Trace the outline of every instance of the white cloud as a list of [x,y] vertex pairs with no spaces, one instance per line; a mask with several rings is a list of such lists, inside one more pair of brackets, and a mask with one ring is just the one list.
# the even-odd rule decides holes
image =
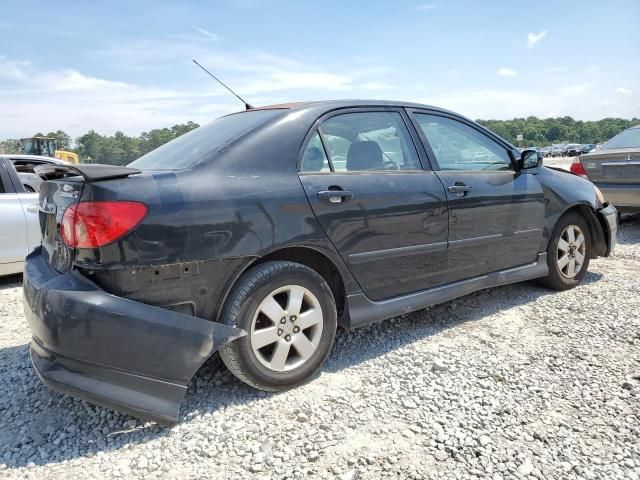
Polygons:
[[386,83],[377,81],[368,81],[357,86],[363,90],[373,91],[390,90],[394,90],[395,87]]
[[623,87],[620,87],[616,89],[616,92],[623,95],[628,95],[632,93],[632,91],[628,89]]
[[582,95],[590,91],[596,84],[595,82],[586,82],[584,83],[579,83],[562,87],[557,89],[558,93],[563,96],[571,96]]
[[519,75],[518,74],[518,72],[513,69],[504,67],[498,69],[497,74],[501,76],[511,77]]
[[547,35],[547,32],[548,31],[544,30],[538,33],[529,32],[527,36],[527,44],[528,48],[532,48],[541,40]]
[[424,3],[426,4],[421,4],[415,7],[419,11],[429,11],[435,9],[439,7],[439,4],[435,3]]
[[194,26],[194,29],[205,37],[210,40],[215,41],[219,39],[218,35],[203,28],[202,27]]

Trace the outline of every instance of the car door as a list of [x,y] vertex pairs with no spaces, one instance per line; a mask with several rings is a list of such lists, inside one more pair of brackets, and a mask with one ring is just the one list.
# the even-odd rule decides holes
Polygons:
[[448,222],[446,193],[434,172],[422,169],[416,133],[408,127],[408,118],[403,110],[387,108],[375,110],[367,109],[353,109],[334,112],[322,118],[308,136],[304,146],[299,167],[299,176],[311,206],[319,222],[365,293],[370,299],[379,300],[425,289],[438,284],[445,258]]
[[0,158],[0,267],[8,268],[10,264],[22,262],[29,250],[29,243],[26,214],[23,208],[23,204],[20,195],[11,179],[7,166],[7,160]]
[[444,275],[447,283],[526,264],[536,261],[541,244],[545,214],[543,189],[533,172],[521,172],[516,169],[508,145],[471,122],[451,115],[414,110],[411,114],[433,165],[447,192],[449,212],[449,231],[447,255]]

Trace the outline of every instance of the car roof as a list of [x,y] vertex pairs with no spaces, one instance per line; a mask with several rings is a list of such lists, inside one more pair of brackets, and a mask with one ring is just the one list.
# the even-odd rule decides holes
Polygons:
[[[427,109],[461,116],[454,112],[438,107],[413,102],[386,100],[348,99],[342,100],[330,100],[308,101],[295,102],[267,105],[253,108],[250,110],[259,110],[280,109],[293,110],[311,107],[318,110],[326,109],[328,111],[336,109],[355,107],[387,107],[410,108]],[[246,111],[245,110],[234,113],[240,113]]]

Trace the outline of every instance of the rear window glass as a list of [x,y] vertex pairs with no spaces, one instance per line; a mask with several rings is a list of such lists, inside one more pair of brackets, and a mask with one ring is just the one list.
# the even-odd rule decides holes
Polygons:
[[248,111],[219,118],[208,124],[181,136],[150,152],[128,165],[141,170],[175,170],[184,169],[211,158],[214,154],[232,143],[239,138],[273,118],[282,114],[283,110],[271,109],[265,110]]
[[635,148],[640,147],[640,128],[633,128],[625,130],[611,139],[602,146],[602,149],[610,149],[631,148]]

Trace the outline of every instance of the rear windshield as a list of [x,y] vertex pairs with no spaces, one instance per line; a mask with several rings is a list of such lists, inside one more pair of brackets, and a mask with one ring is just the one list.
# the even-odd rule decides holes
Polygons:
[[242,112],[219,118],[210,123],[181,136],[150,152],[128,165],[141,170],[177,170],[187,168],[207,159],[242,136],[282,113],[282,110],[273,109]]
[[600,148],[604,149],[639,148],[640,146],[640,128],[631,128],[626,130],[625,130],[611,139],[607,142]]

